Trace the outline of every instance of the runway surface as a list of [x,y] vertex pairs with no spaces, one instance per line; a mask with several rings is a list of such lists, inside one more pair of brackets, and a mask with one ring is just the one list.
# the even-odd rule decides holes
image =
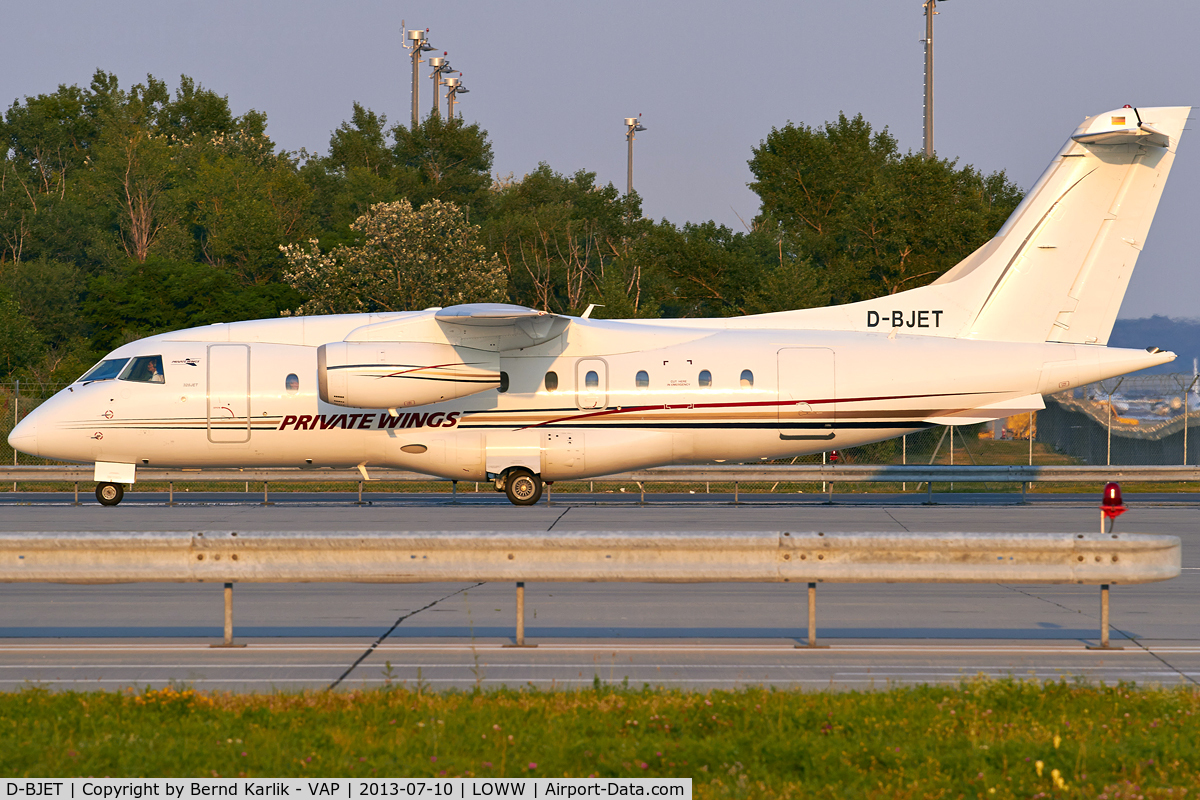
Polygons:
[[[537,648],[512,648],[515,595],[511,584],[362,585],[358,584],[238,585],[234,592],[236,648],[211,648],[221,640],[222,600],[220,585],[144,584],[113,586],[0,584],[0,689],[12,689],[28,683],[60,688],[107,689],[173,683],[251,691],[395,684],[443,689],[498,686],[567,687],[602,683],[700,688],[755,685],[847,689],[959,680],[978,675],[1171,684],[1200,682],[1199,524],[1193,496],[1140,496],[1118,523],[1120,532],[1174,533],[1183,539],[1184,573],[1170,582],[1112,589],[1113,651],[1087,650],[1098,639],[1099,591],[1087,586],[821,584],[817,604],[819,649],[796,648],[806,635],[806,598],[802,585],[528,584],[525,637]],[[244,497],[214,496],[167,508],[160,497],[134,496],[115,509],[64,504],[61,496],[8,495],[1,503],[0,530],[540,530],[573,531],[740,530],[908,531],[1094,531],[1099,524],[1095,498],[1038,497],[1032,505],[1013,505],[1013,495],[924,506],[922,496],[856,496],[836,505],[755,500],[736,506],[722,498],[656,497],[644,507],[622,498],[562,498],[549,507],[514,508],[487,494],[452,506],[443,495],[375,497],[373,506],[354,506],[341,498],[289,496],[273,507],[247,503]]]

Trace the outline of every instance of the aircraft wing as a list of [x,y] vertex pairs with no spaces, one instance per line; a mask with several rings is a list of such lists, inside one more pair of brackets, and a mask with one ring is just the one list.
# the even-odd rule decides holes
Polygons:
[[426,326],[436,324],[451,344],[494,352],[521,349],[545,343],[561,336],[569,325],[572,318],[518,305],[494,303],[473,303],[436,309],[358,328],[345,337],[346,342],[389,341],[427,341],[430,332]]
[[568,327],[570,319],[564,316],[517,305],[492,303],[456,305],[438,310],[434,319],[450,334],[456,334],[463,345],[486,350],[512,350],[538,345],[560,336]]

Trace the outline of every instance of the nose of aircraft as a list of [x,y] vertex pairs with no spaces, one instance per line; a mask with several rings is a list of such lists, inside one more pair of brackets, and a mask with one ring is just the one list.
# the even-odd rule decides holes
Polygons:
[[8,437],[8,443],[16,450],[35,456],[39,455],[37,440],[37,425],[33,417],[28,417],[16,425]]

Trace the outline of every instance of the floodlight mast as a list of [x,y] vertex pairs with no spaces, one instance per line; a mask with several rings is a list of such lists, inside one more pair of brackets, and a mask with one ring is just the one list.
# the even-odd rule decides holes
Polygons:
[[923,6],[926,18],[926,35],[923,40],[925,51],[924,118],[924,156],[929,157],[934,157],[934,78],[933,17],[939,13],[936,9],[939,0],[926,0]]
[[[447,78],[443,83],[447,88],[447,120],[454,120],[454,105],[456,95],[470,92],[462,83],[461,78]],[[457,73],[461,76],[461,72]]]
[[428,59],[428,63],[433,69],[431,76],[433,84],[433,114],[440,117],[440,102],[442,81],[441,76],[446,73],[453,71],[444,53],[444,57],[432,57]]
[[422,53],[435,49],[426,40],[428,30],[407,30],[405,47],[411,49],[412,67],[412,125],[414,129],[419,125],[419,66],[422,62],[420,57]]
[[633,158],[635,133],[647,129],[640,124],[640,113],[639,116],[634,118],[625,118],[625,124],[627,131],[626,135],[628,146],[627,173],[627,194],[632,194],[633,190]]

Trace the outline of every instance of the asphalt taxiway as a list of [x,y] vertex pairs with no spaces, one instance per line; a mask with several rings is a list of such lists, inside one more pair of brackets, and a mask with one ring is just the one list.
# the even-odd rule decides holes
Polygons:
[[[1089,650],[1100,625],[1097,587],[1032,585],[824,584],[818,590],[818,649],[805,649],[806,597],[801,586],[744,584],[530,584],[526,590],[526,640],[537,648],[512,648],[515,595],[511,584],[363,584],[237,585],[235,591],[235,648],[210,648],[221,640],[222,588],[195,584],[143,584],[108,586],[0,584],[0,689],[30,684],[81,689],[184,683],[199,687],[259,691],[392,684],[438,688],[506,685],[560,687],[607,683],[700,688],[762,685],[847,689],[959,680],[979,675],[1171,684],[1200,682],[1200,515],[1193,495],[1131,497],[1132,510],[1117,522],[1120,531],[1174,534],[1183,540],[1183,574],[1171,582],[1112,588],[1112,651]],[[0,500],[0,530],[291,530],[304,531],[437,530],[671,531],[694,530],[957,531],[1094,531],[1099,524],[1095,497],[1039,497],[1029,505],[1014,505],[1012,495],[955,498],[928,507],[921,496],[856,496],[835,504],[757,499],[736,506],[725,497],[658,496],[643,506],[624,497],[558,497],[551,506],[515,508],[491,494],[450,501],[443,495],[368,496],[373,505],[353,505],[354,497],[280,496],[277,505],[261,506],[242,496],[196,496],[170,508],[159,497],[131,495],[119,507],[72,506],[59,495],[17,496]]]

